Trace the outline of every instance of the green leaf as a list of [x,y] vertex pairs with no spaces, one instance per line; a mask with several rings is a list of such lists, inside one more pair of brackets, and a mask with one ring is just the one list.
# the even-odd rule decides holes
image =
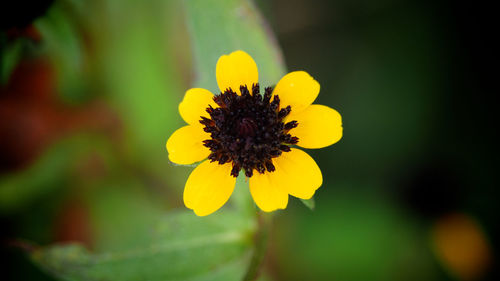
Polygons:
[[221,212],[207,217],[197,217],[190,211],[172,213],[159,223],[152,233],[149,246],[116,252],[91,253],[77,243],[64,246],[54,246],[37,249],[31,253],[31,257],[34,262],[61,279],[78,281],[83,280],[164,280],[189,281],[214,280],[241,280],[244,275],[250,254],[251,238],[255,227],[233,213],[225,213]]
[[215,75],[216,62],[221,55],[240,49],[250,54],[256,62],[259,69],[259,81],[261,85],[268,86],[275,85],[285,72],[285,68],[280,51],[272,34],[268,29],[257,10],[250,1],[236,0],[190,0],[185,2],[188,23],[197,72],[196,87],[204,87],[212,91],[218,91]]
[[22,53],[23,43],[24,43],[22,39],[17,40],[11,43],[12,44],[7,44],[7,40],[4,35],[0,33],[0,44],[2,45],[0,48],[0,85],[3,85],[7,83],[10,76],[15,67],[20,59]]
[[174,44],[173,39],[168,36],[168,26],[163,22],[163,18],[168,11],[168,1],[153,1],[148,5],[131,4],[139,2],[131,1],[110,1],[117,5],[113,11],[105,15],[108,23],[103,26],[99,24],[93,27],[94,36],[98,39],[96,47],[102,68],[96,71],[104,78],[110,101],[120,114],[124,124],[125,140],[131,160],[135,162],[140,161],[142,166],[161,174],[165,171],[164,167],[167,162],[165,147],[168,131],[173,131],[177,126],[173,117],[178,115],[176,93],[180,93],[178,71],[174,68],[173,57],[168,55],[172,52],[170,46]]
[[59,2],[52,5],[45,15],[35,21],[35,25],[41,34],[43,41],[42,49],[49,58],[56,71],[58,91],[65,102],[74,103],[82,102],[88,99],[88,89],[85,89],[84,78],[85,70],[84,43],[78,33],[78,28],[74,23],[74,15],[69,11],[68,7]]
[[315,206],[315,201],[313,196],[312,198],[307,200],[305,199],[300,199],[303,204],[307,207],[312,210],[314,210]]

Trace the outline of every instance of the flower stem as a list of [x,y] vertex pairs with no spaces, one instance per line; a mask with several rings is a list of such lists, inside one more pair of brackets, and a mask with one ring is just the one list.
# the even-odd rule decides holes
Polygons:
[[262,263],[264,259],[266,252],[268,239],[272,221],[272,215],[270,214],[259,211],[257,219],[259,228],[256,234],[255,243],[253,254],[247,271],[243,281],[252,281],[256,280],[259,275]]

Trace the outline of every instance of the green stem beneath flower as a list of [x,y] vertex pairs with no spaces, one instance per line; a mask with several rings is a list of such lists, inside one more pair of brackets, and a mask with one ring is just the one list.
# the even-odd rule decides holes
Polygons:
[[269,235],[270,230],[272,222],[272,214],[266,213],[259,211],[258,216],[258,230],[256,234],[253,254],[246,274],[243,281],[252,281],[256,280],[259,275],[260,271],[266,252]]

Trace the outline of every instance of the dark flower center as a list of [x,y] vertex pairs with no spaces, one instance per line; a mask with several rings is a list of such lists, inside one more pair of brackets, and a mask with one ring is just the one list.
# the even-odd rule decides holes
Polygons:
[[264,96],[260,94],[260,88],[258,84],[253,84],[251,94],[246,85],[240,87],[241,95],[236,94],[231,88],[213,97],[219,107],[214,109],[211,105],[206,109],[211,118],[201,117],[200,123],[204,125],[204,131],[210,133],[212,139],[204,140],[204,145],[210,149],[212,153],[207,157],[213,162],[218,161],[219,165],[232,162],[231,176],[237,177],[242,168],[247,177],[251,177],[254,169],[262,174],[266,171],[273,172],[275,168],[271,159],[279,156],[284,152],[291,151],[289,146],[297,143],[299,138],[291,136],[288,132],[299,124],[295,121],[284,123],[284,119],[291,111],[291,107],[280,108],[280,99],[276,94],[271,102],[272,87],[265,88]]

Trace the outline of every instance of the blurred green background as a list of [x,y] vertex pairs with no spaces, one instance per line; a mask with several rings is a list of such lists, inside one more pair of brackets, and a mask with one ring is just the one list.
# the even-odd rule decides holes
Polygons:
[[339,110],[343,118],[344,136],[339,143],[321,150],[309,150],[323,171],[324,183],[315,196],[315,210],[310,210],[294,198],[285,211],[276,211],[259,280],[499,280],[495,258],[498,254],[499,217],[493,134],[498,126],[493,117],[493,106],[488,97],[481,63],[493,52],[480,35],[481,8],[444,1],[263,0],[252,2],[242,0],[126,1],[108,0],[59,0],[2,4],[0,45],[0,208],[2,271],[8,280],[174,280],[241,280],[249,263],[257,225],[254,206],[244,207],[249,195],[242,180],[230,205],[206,219],[197,218],[182,205],[182,188],[192,168],[169,164],[164,142],[183,123],[176,109],[186,89],[200,85],[216,92],[215,63],[220,55],[242,48],[257,60],[261,85],[274,85],[286,71],[306,70],[321,83],[321,92],[316,102]]

